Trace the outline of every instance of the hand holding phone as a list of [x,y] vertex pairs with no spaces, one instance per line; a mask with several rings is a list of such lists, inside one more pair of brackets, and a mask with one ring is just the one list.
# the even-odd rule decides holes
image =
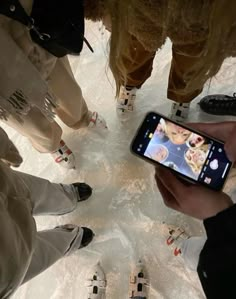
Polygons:
[[175,176],[168,170],[161,167],[157,167],[156,170],[155,177],[158,189],[162,195],[164,202],[167,207],[171,208],[194,218],[202,220],[212,217],[216,215],[220,212],[232,206],[233,202],[230,197],[226,194],[222,192],[216,192],[207,188],[200,186],[189,184],[187,185],[180,180]]
[[209,123],[190,123],[188,124],[191,128],[199,131],[203,133],[219,140],[222,140],[225,144],[224,143],[224,148],[230,161],[235,162],[236,160],[236,121],[225,121],[227,122]]
[[170,169],[182,177],[193,183],[199,183],[215,190],[221,190],[226,180],[227,175],[232,165],[232,163],[227,156],[224,149],[224,143],[211,137],[201,133],[181,124],[181,125],[161,115],[154,112],[150,112],[146,116],[137,133],[131,145],[131,151],[140,157],[152,163],[157,164]]

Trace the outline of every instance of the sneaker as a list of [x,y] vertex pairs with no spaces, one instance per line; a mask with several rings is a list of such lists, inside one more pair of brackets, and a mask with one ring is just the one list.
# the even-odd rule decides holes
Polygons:
[[107,285],[104,271],[101,266],[99,262],[98,264],[96,264],[87,276],[86,285],[88,289],[88,295],[87,299],[105,299],[106,285]]
[[89,198],[92,194],[92,189],[89,185],[85,183],[80,183],[81,182],[77,183],[74,183],[72,184],[78,193],[79,195],[79,197],[78,202],[83,201]]
[[132,112],[134,109],[134,102],[136,98],[136,94],[137,88],[135,87],[127,87],[121,86],[119,96],[117,100],[117,106],[116,104],[117,112],[120,114],[122,114],[126,112]]
[[56,151],[52,153],[52,155],[56,163],[61,166],[68,169],[72,169],[75,168],[75,158],[72,152],[67,146],[63,140],[60,141],[60,146]]
[[169,115],[170,118],[174,121],[180,122],[184,122],[187,119],[189,112],[190,103],[173,103],[171,107],[171,111]]
[[131,273],[130,277],[129,286],[129,298],[136,299],[146,299],[147,297],[147,292],[148,282],[144,268],[144,267],[141,261],[139,261]]
[[181,249],[183,241],[189,239],[190,237],[185,231],[183,228],[179,227],[172,226],[168,226],[168,237],[166,241],[167,245],[173,248],[173,252],[175,256],[177,256],[181,254]]
[[205,112],[209,114],[218,115],[229,115],[236,116],[236,93],[234,93],[233,96],[230,96],[222,94],[218,94],[206,96],[202,98],[198,104],[199,104],[201,109]]
[[91,113],[91,115],[90,121],[88,127],[88,128],[92,128],[96,127],[98,128],[107,129],[107,125],[105,119],[100,115],[96,112],[95,112]]

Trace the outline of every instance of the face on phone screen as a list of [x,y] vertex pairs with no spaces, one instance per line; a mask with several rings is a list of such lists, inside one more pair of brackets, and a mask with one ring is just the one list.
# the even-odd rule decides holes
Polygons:
[[148,159],[159,163],[167,167],[196,182],[199,182],[216,190],[220,190],[223,186],[228,172],[230,170],[231,164],[226,155],[224,149],[224,144],[199,134],[181,126],[155,113],[149,113],[145,119],[132,145],[132,149],[135,153]]

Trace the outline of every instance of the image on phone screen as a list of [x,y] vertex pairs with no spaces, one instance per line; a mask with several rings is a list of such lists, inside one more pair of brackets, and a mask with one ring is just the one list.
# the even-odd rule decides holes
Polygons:
[[145,157],[150,160],[155,161],[171,169],[192,181],[199,182],[216,190],[220,190],[223,186],[228,172],[231,166],[231,162],[228,159],[224,150],[224,144],[195,132],[178,124],[177,124],[166,118],[157,114],[150,113],[146,118],[133,144],[132,149],[139,155]]

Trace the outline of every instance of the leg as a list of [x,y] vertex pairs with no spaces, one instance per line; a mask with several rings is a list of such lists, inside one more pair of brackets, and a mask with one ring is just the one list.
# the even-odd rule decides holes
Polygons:
[[57,215],[68,213],[72,211],[76,208],[79,197],[78,192],[70,185],[66,185],[56,184],[52,183],[47,180],[19,172],[13,171],[17,177],[16,183],[20,185],[24,185],[28,189],[30,198],[32,203],[33,215],[42,215],[46,214]]
[[[151,76],[153,61],[155,57],[155,52],[151,52],[147,51],[137,39],[132,35],[130,35],[130,42],[128,51],[128,55],[119,57],[119,59],[126,68],[126,73],[125,78],[121,71],[120,74],[121,75],[115,74],[114,75],[118,85],[129,86],[127,87],[134,88],[132,87],[140,88],[145,81]],[[102,18],[102,21],[106,29],[110,32],[112,32],[111,18],[109,14],[105,14]],[[86,3],[85,1],[85,14],[86,12]],[[89,5],[88,4],[88,8],[91,9]],[[93,6],[93,13],[95,8]],[[89,15],[88,18],[92,18]],[[119,66],[115,66],[118,68],[119,70]]]
[[200,254],[203,248],[207,238],[205,237],[191,237],[188,239],[183,241],[182,245],[181,246],[181,255],[184,260],[187,267],[192,270],[196,271],[197,269]]
[[75,167],[75,159],[73,154],[69,148],[65,144],[61,139],[62,131],[60,127],[55,121],[51,122],[43,115],[39,109],[33,107],[28,114],[22,117],[24,122],[22,123],[18,122],[14,117],[10,116],[8,120],[4,122],[9,125],[15,129],[20,133],[25,136],[29,139],[36,150],[43,153],[52,153],[53,159],[61,166],[70,169]]
[[[82,227],[65,225],[51,230],[42,231],[37,233],[35,247],[30,266],[29,267],[24,279],[23,283],[44,271],[58,260],[64,256],[72,253],[76,250],[85,246],[92,240],[93,234],[90,229]],[[78,193],[72,185],[63,185],[50,183],[49,181],[36,177],[22,173],[14,172],[18,177],[19,184],[23,184],[28,188],[29,196],[31,200],[34,215],[50,214],[53,215],[68,213],[75,209],[80,198]]]
[[172,49],[172,59],[170,72],[169,77],[169,81],[167,95],[168,98],[176,102],[183,103],[187,103],[191,102],[194,98],[200,94],[203,88],[202,82],[199,83],[199,86],[192,87],[191,80],[194,75],[194,71],[196,67],[196,65],[200,62],[202,53],[205,46],[205,42],[201,43],[182,46],[173,44]]
[[56,64],[52,72],[49,77],[49,84],[56,96],[58,101],[59,106],[56,110],[57,114],[66,125],[72,128],[77,129],[83,127],[88,126],[90,120],[91,114],[88,109],[87,105],[82,95],[81,90],[74,77],[67,57],[58,59]]
[[80,248],[83,235],[83,229],[76,226],[71,230],[68,230],[62,227],[54,228],[56,229],[42,231],[37,233],[35,248],[29,267],[25,276],[23,282],[24,283],[41,273],[52,265],[61,258],[72,253],[76,250]]
[[55,121],[51,122],[43,115],[39,109],[33,107],[28,114],[22,117],[24,122],[22,123],[18,122],[14,117],[10,116],[8,120],[5,123],[15,129],[21,134],[25,136],[30,140],[32,144],[39,152],[46,153],[55,151],[59,146],[61,138],[62,132],[61,128],[59,126]]
[[153,61],[155,56],[155,52],[147,52],[134,36],[129,36],[132,41],[130,47],[130,52],[128,57],[123,57],[123,62],[126,68],[126,78],[122,78],[121,74],[120,82],[121,86],[120,88],[117,106],[117,110],[122,113],[126,111],[133,111],[134,101],[136,97],[136,92],[137,88],[141,88],[142,84],[151,76]]
[[[63,255],[72,253],[75,250],[87,245],[91,242],[93,235],[92,231],[87,228],[69,225],[59,227],[53,230],[44,232],[37,234],[35,222],[32,216],[32,209],[35,214],[50,212],[56,214],[71,211],[76,205],[77,198],[75,191],[70,185],[63,186],[52,184],[45,180],[15,171],[0,161],[1,175],[1,196],[0,200],[1,220],[1,256],[3,260],[1,262],[1,283],[0,292],[3,296],[2,290],[7,289],[15,289],[24,278],[29,279],[42,271],[48,267]],[[24,276],[28,269],[27,277]],[[84,183],[82,186],[85,189]]]
[[198,44],[179,46],[181,45],[173,45],[172,50],[172,58],[167,95],[168,98],[176,102],[172,106],[171,113],[170,117],[178,121],[182,121],[186,119],[188,115],[189,107],[189,103],[197,96],[202,92],[203,87],[204,83],[199,81],[198,86],[193,86],[191,81],[196,70],[195,69],[201,58],[205,44],[204,42]]
[[[111,70],[113,73],[116,82],[117,90],[116,94],[118,95],[117,106],[117,110],[122,116],[124,111],[133,111],[134,101],[135,101],[137,88],[141,88],[142,84],[151,76],[153,61],[155,56],[155,52],[150,52],[145,49],[142,45],[134,36],[130,35],[130,41],[129,48],[125,55],[118,55],[120,56],[118,60],[121,63],[116,63],[114,62],[110,63]],[[109,14],[105,14],[102,18],[103,23],[105,27],[108,31],[112,32],[112,25],[111,18]],[[90,7],[88,4],[88,12],[86,8],[84,13],[89,12]]]
[[59,107],[55,109],[56,113],[65,124],[71,128],[76,129],[88,126],[90,127],[95,127],[106,128],[106,122],[97,112],[93,112],[89,111],[86,103],[82,95],[82,92],[74,77],[67,57],[63,57],[65,58],[58,59],[54,68],[49,77],[49,84],[57,98]]
[[144,49],[144,48],[135,37],[131,36],[130,37],[132,41],[130,47],[130,57],[124,57],[123,60],[125,67],[126,65],[127,71],[127,78],[122,78],[122,85],[133,87],[140,88],[144,83],[151,75],[153,63],[153,61],[155,57],[155,52],[150,52]]
[[[31,202],[33,215],[40,215],[47,214],[56,215],[68,213],[75,209],[78,201],[85,199],[85,184],[82,184],[82,192],[84,198],[80,197],[79,187],[78,189],[72,185],[67,185],[55,184],[43,179],[12,170],[11,173],[11,178],[15,188],[20,193],[26,193]],[[64,225],[51,230],[42,231],[37,233],[32,259],[24,280],[26,282],[49,267],[59,259],[64,256],[72,253],[76,250],[85,246],[93,239],[93,233],[90,229],[73,225]]]

